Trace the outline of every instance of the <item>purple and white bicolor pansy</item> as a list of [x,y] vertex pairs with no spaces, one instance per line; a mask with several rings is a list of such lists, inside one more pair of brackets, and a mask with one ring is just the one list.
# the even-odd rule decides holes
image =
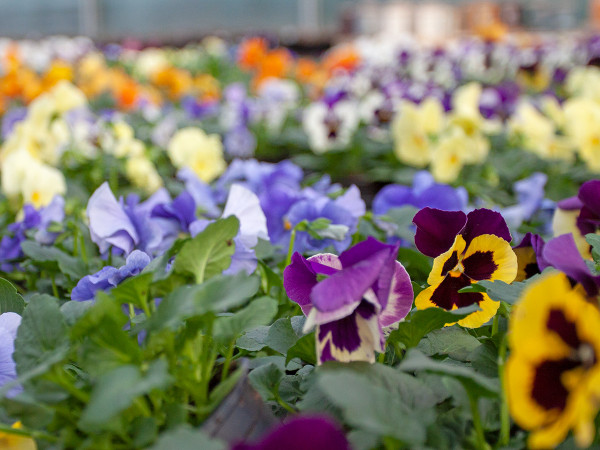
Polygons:
[[315,255],[307,259],[298,253],[294,253],[291,263],[284,271],[284,287],[289,298],[300,306],[307,319],[304,326],[305,333],[316,327],[317,364],[332,360],[345,362],[356,361],[375,362],[375,352],[383,352],[385,344],[384,330],[404,319],[412,307],[413,291],[410,278],[402,264],[396,261],[398,246],[383,244],[370,236],[366,241],[359,243],[337,256],[327,253]]

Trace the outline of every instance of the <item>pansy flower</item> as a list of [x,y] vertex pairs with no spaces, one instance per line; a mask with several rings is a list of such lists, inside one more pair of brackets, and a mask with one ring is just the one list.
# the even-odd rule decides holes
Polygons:
[[401,321],[408,313],[412,305],[413,293],[410,277],[404,268],[396,259],[398,246],[384,244],[371,237],[337,256],[332,254],[318,254],[307,259],[294,252],[291,263],[284,271],[284,286],[288,297],[299,305],[306,316],[305,332],[316,326],[317,359],[319,364],[329,360],[375,362],[375,351],[383,353],[385,340],[383,329]]
[[533,276],[542,272],[548,265],[547,261],[544,259],[543,254],[545,243],[541,236],[528,232],[517,246],[513,248],[513,250],[517,257],[518,268],[516,277],[514,281],[523,281]]
[[564,274],[557,273],[545,276],[527,287],[513,312],[509,327],[509,341],[512,351],[506,367],[506,385],[511,413],[518,426],[531,431],[528,443],[530,448],[552,448],[564,440],[569,430],[573,430],[577,444],[581,446],[589,446],[595,436],[594,421],[600,402],[600,313],[578,290],[573,288]]
[[499,302],[494,301],[485,293],[474,292],[460,293],[460,290],[482,280],[513,282],[517,273],[517,258],[510,246],[511,235],[505,222],[499,213],[485,209],[477,209],[466,215],[460,211],[443,211],[425,207],[415,215],[413,222],[417,227],[415,242],[418,249],[424,254],[435,258],[432,269],[427,281],[431,285],[417,296],[415,304],[418,309],[438,307],[448,310],[452,310],[477,304],[480,310],[474,312],[458,322],[462,326],[473,328],[481,326],[494,316],[499,306]]
[[585,235],[600,230],[600,180],[592,180],[583,184],[580,188],[577,196],[565,199],[557,203],[557,208],[554,215],[552,224],[554,235],[557,236],[568,233],[572,233],[580,253],[586,258],[590,258],[590,248],[585,239]]

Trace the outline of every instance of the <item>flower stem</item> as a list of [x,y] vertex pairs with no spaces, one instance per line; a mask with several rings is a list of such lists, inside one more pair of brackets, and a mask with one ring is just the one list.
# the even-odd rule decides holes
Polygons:
[[294,227],[291,231],[290,239],[287,256],[286,259],[286,263],[285,265],[286,267],[291,264],[291,260],[295,243],[296,233],[296,227]]
[[504,384],[507,344],[506,337],[504,337],[501,342],[498,357],[498,368],[500,385],[502,389],[501,396],[501,400],[500,419],[501,423],[498,444],[499,447],[507,446],[510,438],[510,420],[507,395],[503,388]]
[[491,333],[492,336],[494,336],[498,333],[499,325],[499,318],[498,314],[496,314],[493,319]]
[[474,428],[475,430],[477,442],[477,448],[480,450],[487,450],[489,447],[485,439],[483,427],[481,421],[478,404],[478,400],[476,396],[467,390],[468,396],[472,414]]
[[235,341],[232,341],[229,346],[227,350],[227,352],[225,356],[225,360],[222,369],[221,378],[221,382],[223,382],[227,377],[232,359],[235,346]]

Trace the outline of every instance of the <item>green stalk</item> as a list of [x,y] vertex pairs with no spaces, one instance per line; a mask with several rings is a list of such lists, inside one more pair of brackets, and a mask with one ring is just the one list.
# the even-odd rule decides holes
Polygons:
[[497,313],[493,318],[491,333],[491,336],[495,336],[498,332],[499,326],[499,316]]
[[57,298],[59,298],[58,290],[57,287],[55,279],[55,273],[52,273],[51,279],[52,285],[53,296]]
[[473,423],[476,434],[477,444],[477,448],[481,450],[487,450],[489,447],[486,441],[482,424],[478,405],[478,401],[477,397],[473,394],[471,392],[467,391],[468,396],[472,414],[473,418]]
[[510,421],[508,401],[504,388],[507,341],[505,336],[502,340],[499,350],[498,361],[498,366],[499,378],[501,389],[501,401],[500,416],[501,424],[498,443],[498,446],[502,447],[508,445],[510,437]]
[[285,265],[286,267],[291,264],[291,260],[295,243],[296,233],[296,227],[293,227],[291,231],[290,239],[287,256],[286,259],[286,263]]
[[221,378],[221,382],[223,382],[227,377],[232,359],[235,345],[235,341],[231,341],[229,346],[227,350],[227,352],[225,356],[225,360],[222,369]]

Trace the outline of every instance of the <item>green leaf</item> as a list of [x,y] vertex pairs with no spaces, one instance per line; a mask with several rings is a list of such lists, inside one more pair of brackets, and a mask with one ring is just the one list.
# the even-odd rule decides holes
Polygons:
[[147,302],[150,284],[153,278],[153,273],[145,273],[125,280],[110,291],[110,295],[116,299],[120,304],[131,304],[141,309],[143,308],[144,302]]
[[410,275],[412,280],[422,280],[422,283],[426,281],[430,272],[431,272],[432,266],[431,258],[428,257],[413,249],[402,247],[398,251],[398,259],[402,264]]
[[600,235],[593,233],[585,234],[585,238],[587,242],[592,248],[592,256],[596,264],[600,263]]
[[212,438],[200,430],[194,429],[188,425],[184,425],[172,430],[167,431],[161,435],[151,450],[196,450],[200,449],[205,450],[225,450],[229,447],[223,442]]
[[319,373],[317,383],[322,392],[327,396],[328,400],[338,407],[347,423],[361,430],[398,439],[407,446],[421,446],[426,440],[426,427],[435,420],[433,407],[437,398],[431,390],[416,378],[379,364],[373,365],[364,363],[340,364],[327,364],[317,369]]
[[265,296],[253,300],[244,308],[229,316],[219,317],[214,321],[213,336],[216,341],[222,344],[228,344],[246,331],[261,325],[271,322],[277,313],[278,307],[278,302],[274,299]]
[[232,256],[235,250],[233,239],[237,234],[239,229],[239,221],[234,215],[224,219],[220,219],[208,225],[205,230],[183,245],[174,262],[173,271],[180,274],[193,276],[198,285],[205,280],[221,273],[230,266]]
[[[296,321],[299,319],[293,318],[282,318],[274,322],[269,329],[265,344],[272,349],[284,355],[287,353],[288,349],[292,347],[298,340],[302,334],[301,331],[301,326],[299,329],[294,327],[292,321]],[[302,319],[304,317],[298,317]]]
[[235,346],[239,348],[244,350],[253,351],[259,351],[267,346],[266,342],[270,326],[261,326],[250,330],[237,339]]
[[389,222],[395,226],[394,236],[395,235],[410,243],[414,243],[414,226],[412,221],[418,209],[412,206],[405,206],[398,208],[392,208],[387,211],[385,215],[378,217],[383,221]]
[[533,280],[537,280],[540,276],[540,273],[523,282],[513,282],[509,284],[499,280],[493,281],[481,281],[477,283],[479,286],[483,286],[492,300],[499,301],[503,301],[509,304],[514,304],[518,302],[527,284]]
[[275,400],[278,396],[278,388],[280,383],[284,376],[284,372],[275,363],[270,363],[261,366],[253,370],[248,377],[249,381],[252,386],[261,396],[266,401],[270,401]]
[[42,267],[56,270],[57,267],[63,273],[69,276],[71,279],[78,280],[87,275],[87,267],[83,261],[68,254],[55,247],[49,247],[43,246],[33,241],[26,241],[21,244],[21,248],[25,255],[32,259],[33,263]]
[[461,327],[453,326],[431,331],[425,338],[419,342],[418,349],[429,356],[436,355],[448,355],[450,358],[461,361],[470,361],[469,356],[476,348],[481,346],[479,340],[471,335]]
[[14,312],[18,314],[22,313],[25,307],[25,303],[23,297],[19,294],[14,286],[8,281],[0,277],[0,314],[7,312]]
[[413,311],[408,319],[399,323],[397,330],[392,331],[388,339],[394,342],[398,342],[403,344],[407,349],[416,346],[424,336],[434,330],[442,328],[448,323],[453,323],[467,316],[472,312],[478,309],[477,305],[472,306],[451,311],[447,311],[441,308],[437,308],[433,307],[422,310]]
[[234,276],[227,276],[221,275],[214,277],[200,285],[182,286],[167,296],[160,304],[155,314],[144,324],[144,328],[151,330],[166,328],[174,329],[180,325],[182,321],[211,312],[216,313],[225,311],[239,306],[254,295],[258,291],[260,280],[256,277],[248,277],[244,272]]
[[316,365],[317,359],[316,354],[316,350],[315,333],[309,333],[296,341],[287,351],[286,364],[288,364],[290,360],[297,357],[306,362],[313,365]]
[[151,363],[146,374],[142,375],[138,367],[130,365],[120,366],[100,377],[92,392],[90,401],[84,410],[79,421],[81,429],[88,432],[98,432],[110,428],[109,422],[118,414],[132,405],[136,397],[146,394],[155,389],[166,389],[173,381],[168,372],[168,363],[161,359]]
[[433,373],[444,376],[449,376],[456,379],[464,386],[466,390],[478,396],[493,397],[497,397],[500,391],[498,381],[494,379],[486,377],[465,366],[454,365],[447,362],[440,362],[427,357],[417,350],[413,349],[408,351],[404,359],[398,367],[400,370],[408,372],[426,372]]
[[48,295],[33,295],[23,313],[21,323],[18,329],[15,344],[15,351],[13,355],[17,368],[17,373],[21,375],[34,369],[38,372],[44,372],[54,364],[62,360],[68,352],[69,343],[65,321],[55,298]]

